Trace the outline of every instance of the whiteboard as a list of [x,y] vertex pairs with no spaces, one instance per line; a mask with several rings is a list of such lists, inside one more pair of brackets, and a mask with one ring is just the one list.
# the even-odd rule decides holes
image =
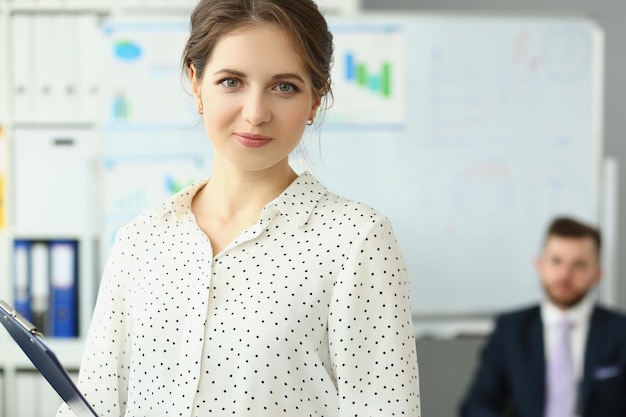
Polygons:
[[[334,192],[369,203],[390,217],[406,258],[411,279],[413,311],[415,315],[442,315],[489,314],[539,300],[542,291],[534,267],[546,226],[555,214],[567,214],[595,223],[599,221],[601,147],[602,56],[603,34],[593,22],[585,18],[473,16],[373,16],[330,20],[336,46],[334,73],[336,107],[329,108],[321,133],[320,145],[309,146],[309,159],[317,163],[312,169]],[[355,61],[375,81],[355,82],[349,74]],[[391,68],[390,92],[381,95],[380,81],[383,65]]]
[[[333,68],[334,105],[308,131],[304,142],[307,153],[293,155],[297,169],[310,169],[333,192],[370,204],[389,216],[406,259],[411,279],[412,308],[415,316],[488,314],[538,300],[542,292],[533,266],[548,222],[557,214],[569,214],[594,223],[599,220],[603,35],[590,19],[566,17],[427,15],[366,15],[328,18],[335,42],[335,60]],[[103,27],[109,50],[107,109],[113,109],[105,122],[104,159],[145,166],[145,141],[131,138],[149,138],[151,155],[160,161],[154,167],[167,165],[158,150],[178,164],[190,155],[201,155],[208,170],[211,152],[189,95],[173,100],[159,100],[159,117],[153,120],[138,110],[154,104],[153,95],[137,90],[136,80],[141,79],[146,91],[180,91],[179,53],[166,57],[158,45],[167,45],[171,51],[181,50],[188,28],[186,19],[110,21]],[[129,198],[114,183],[107,198],[118,205]],[[170,152],[174,147],[182,149],[180,155]],[[130,50],[141,54],[118,54]]]

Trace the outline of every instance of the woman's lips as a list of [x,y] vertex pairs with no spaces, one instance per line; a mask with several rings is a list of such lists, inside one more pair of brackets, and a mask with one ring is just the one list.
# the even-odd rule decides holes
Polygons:
[[235,133],[235,136],[239,143],[247,147],[257,148],[265,145],[269,143],[273,138],[262,135],[247,133]]

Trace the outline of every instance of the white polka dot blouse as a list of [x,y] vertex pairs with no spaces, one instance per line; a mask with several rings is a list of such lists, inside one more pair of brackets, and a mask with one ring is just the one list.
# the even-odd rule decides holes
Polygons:
[[[208,237],[200,230],[191,211],[191,200],[207,179],[179,192],[158,209],[143,214],[119,230],[103,275],[92,321],[85,343],[78,385],[101,417],[204,416],[323,416],[327,417],[420,416],[420,405],[417,358],[411,314],[409,276],[388,218],[366,205],[331,194],[310,172],[305,172],[263,210],[259,221],[217,254],[213,254]],[[58,416],[74,416],[65,405],[59,409]]]

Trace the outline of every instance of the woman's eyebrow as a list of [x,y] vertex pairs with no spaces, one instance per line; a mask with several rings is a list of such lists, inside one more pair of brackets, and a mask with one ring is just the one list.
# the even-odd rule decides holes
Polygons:
[[305,83],[304,79],[299,75],[295,73],[280,73],[282,74],[277,74],[272,77],[273,80],[283,79],[287,79],[292,78],[297,80],[303,83]]
[[[294,79],[304,84],[306,83],[303,77],[296,73],[279,73],[272,76],[271,79],[273,80],[290,79]],[[248,76],[244,72],[232,69],[224,68],[214,72],[213,75],[228,74],[240,78],[245,78]]]
[[245,78],[246,76],[246,74],[240,71],[235,70],[226,68],[215,71],[213,74],[216,75],[224,73],[227,74],[233,75],[238,77]]

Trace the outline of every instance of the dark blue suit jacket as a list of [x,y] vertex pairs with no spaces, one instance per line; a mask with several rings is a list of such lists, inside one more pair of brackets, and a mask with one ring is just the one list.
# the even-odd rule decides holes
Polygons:
[[[485,345],[475,377],[461,406],[461,417],[490,417],[510,415],[518,417],[543,417],[545,401],[545,360],[542,323],[539,305],[527,309],[502,315],[497,319],[495,328]],[[626,417],[626,316],[596,306],[592,313],[585,353],[583,377],[579,395],[579,414],[583,417]]]

